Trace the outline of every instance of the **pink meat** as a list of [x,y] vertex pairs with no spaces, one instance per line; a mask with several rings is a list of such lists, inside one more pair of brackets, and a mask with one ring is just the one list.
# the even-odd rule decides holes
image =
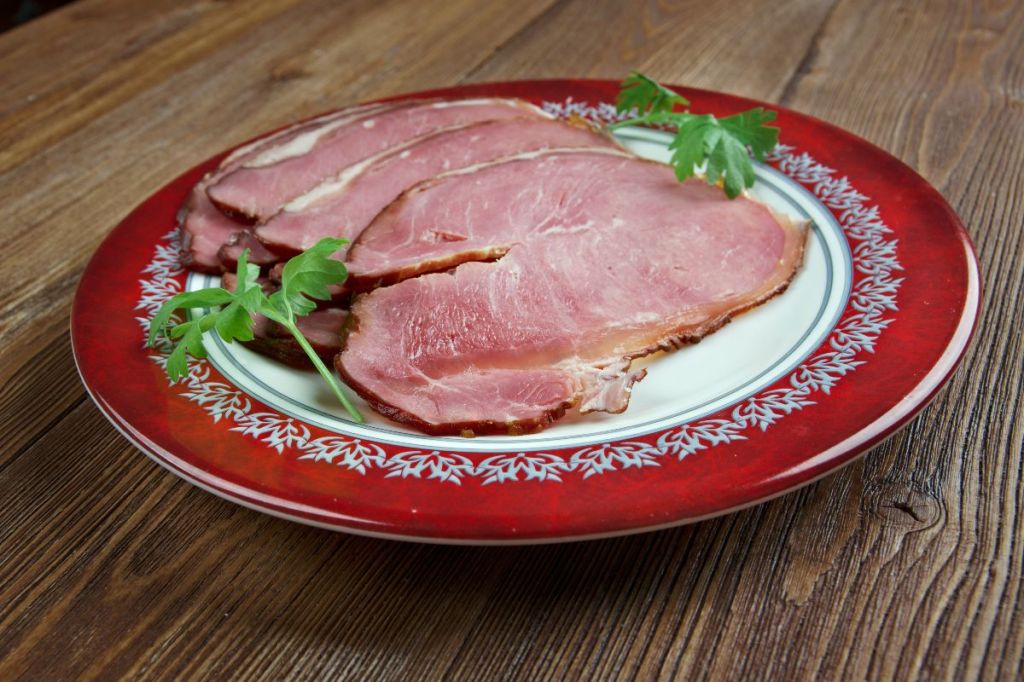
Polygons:
[[207,198],[205,191],[209,176],[200,181],[191,191],[179,215],[179,227],[182,237],[185,265],[193,270],[210,273],[221,273],[220,249],[236,232],[246,229],[245,225],[224,215]]
[[442,129],[486,120],[528,117],[551,118],[539,109],[519,100],[503,99],[469,99],[464,100],[400,103],[385,111],[359,116],[333,127],[325,134],[297,139],[286,150],[257,155],[209,186],[206,194],[224,212],[244,215],[259,221],[266,221],[286,203],[308,191],[352,165],[375,154],[419,136]]
[[223,160],[217,170],[208,174],[193,187],[179,215],[179,228],[182,235],[186,265],[194,270],[212,273],[221,273],[220,250],[237,232],[247,229],[245,224],[222,213],[211,203],[206,193],[208,186],[220,180],[223,176],[263,153],[290,145],[296,138],[304,135],[308,136],[319,130],[328,129],[338,121],[350,117],[383,109],[386,105],[364,105],[330,113],[292,126],[239,147]]
[[[335,364],[344,379],[382,413],[432,434],[518,433],[543,428],[567,410],[619,412],[626,408],[632,386],[644,373],[628,369],[631,359],[698,340],[726,323],[732,315],[759,304],[785,288],[801,261],[806,230],[747,198],[729,201],[721,190],[696,180],[680,184],[667,166],[600,149],[533,154],[438,177],[407,192],[372,223],[352,252],[351,265],[370,266],[373,279],[397,279],[467,261],[500,258],[497,262],[470,262],[448,272],[416,277],[359,297],[350,311],[355,321]],[[435,239],[437,230],[460,235],[459,241]]]
[[325,237],[354,238],[389,204],[404,190],[419,182],[445,172],[523,152],[550,148],[619,147],[611,137],[588,128],[550,120],[524,118],[489,121],[446,130],[415,139],[355,165],[292,201],[264,224],[256,228],[257,237],[277,252],[293,254],[309,248]]

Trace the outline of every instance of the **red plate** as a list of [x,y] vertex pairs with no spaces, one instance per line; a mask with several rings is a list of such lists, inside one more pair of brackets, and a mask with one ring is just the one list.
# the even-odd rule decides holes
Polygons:
[[[376,417],[357,428],[326,398],[314,375],[286,370],[239,347],[210,342],[210,360],[194,363],[190,379],[169,386],[162,369],[163,354],[143,348],[145,321],[165,299],[184,288],[209,285],[208,279],[184,272],[178,263],[174,216],[191,186],[222,157],[213,158],[181,176],[135,209],[98,248],[79,283],[71,320],[74,354],[86,388],[109,420],[145,453],[176,474],[222,497],[271,514],[332,529],[393,538],[449,542],[545,542],[623,534],[686,523],[735,510],[797,488],[842,466],[892,433],[928,402],[954,369],[973,332],[980,299],[977,263],[966,230],[936,190],[894,157],[838,128],[794,112],[777,109],[782,143],[768,164],[759,168],[755,194],[779,210],[813,220],[806,263],[788,292],[693,347],[656,359],[624,415],[575,417],[535,436],[466,439],[425,437]],[[596,119],[612,118],[617,83],[605,81],[532,81],[482,84],[409,95],[459,97],[486,95],[523,97],[562,115],[574,113]],[[717,93],[681,88],[695,111],[727,115],[762,103]],[[664,156],[664,133],[637,130],[626,133],[625,142],[646,156]]]

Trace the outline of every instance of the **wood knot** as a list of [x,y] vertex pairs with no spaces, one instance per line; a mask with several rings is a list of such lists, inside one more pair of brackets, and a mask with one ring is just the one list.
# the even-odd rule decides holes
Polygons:
[[943,505],[936,496],[911,484],[903,482],[885,481],[867,486],[862,505],[865,513],[880,521],[882,526],[902,529],[908,532],[917,532],[934,526],[940,522],[943,514]]

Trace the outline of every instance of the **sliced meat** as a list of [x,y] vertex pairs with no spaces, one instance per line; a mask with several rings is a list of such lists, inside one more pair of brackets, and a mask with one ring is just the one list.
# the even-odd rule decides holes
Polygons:
[[221,268],[226,272],[231,272],[237,269],[238,260],[244,250],[249,249],[247,262],[261,266],[272,266],[282,259],[281,255],[270,249],[259,240],[251,230],[241,230],[231,235],[218,251],[218,258]]
[[[398,146],[350,167],[344,172],[285,205],[283,209],[255,230],[257,237],[275,251],[291,255],[309,248],[325,237],[353,238],[359,235],[378,213],[412,185],[445,172],[523,152],[552,148],[603,147],[619,149],[618,144],[609,136],[585,126],[540,119],[510,119],[478,123],[430,134]],[[439,238],[459,238],[454,235],[440,234]]]
[[210,176],[200,181],[191,191],[179,214],[179,229],[182,239],[184,265],[193,270],[216,274],[222,271],[219,253],[222,246],[237,232],[246,229],[245,225],[226,216],[215,207],[206,196],[205,189]]
[[298,139],[312,135],[319,131],[328,130],[350,117],[381,110],[392,105],[362,105],[324,115],[305,122],[293,125],[237,148],[222,161],[220,166],[201,180],[191,191],[179,214],[179,229],[182,236],[185,265],[194,270],[210,273],[221,273],[220,249],[235,233],[246,229],[246,225],[218,210],[210,201],[206,193],[208,186],[218,181],[227,173],[275,149],[287,148]]
[[533,235],[553,230],[586,231],[590,226],[576,219],[594,204],[620,197],[618,192],[605,197],[587,195],[585,190],[595,181],[587,166],[637,168],[662,166],[643,161],[623,150],[597,149],[568,152],[554,151],[531,152],[446,173],[412,187],[380,213],[350,246],[347,259],[350,275],[348,285],[360,290],[396,282],[420,274],[440,271],[467,261],[495,260],[505,254],[513,245]]
[[397,105],[386,103],[372,103],[343,108],[317,116],[311,119],[290,125],[238,147],[227,156],[219,166],[223,169],[234,169],[247,162],[258,163],[263,160],[286,156],[301,148],[311,137],[314,141],[320,136],[328,133],[346,119],[375,111],[381,111]]
[[[297,368],[312,368],[312,364],[300,346],[288,330],[262,315],[255,315],[253,329],[255,339],[244,344],[250,349]],[[341,347],[341,335],[347,316],[347,311],[336,307],[325,307],[299,318],[297,325],[318,356],[328,361],[338,353]],[[237,278],[233,273],[225,273],[222,277],[222,286],[231,292],[235,289]],[[277,289],[276,285],[268,280],[261,280],[261,284],[268,295]]]
[[[298,326],[300,330],[320,356],[326,359],[333,357],[341,348],[341,333],[349,311],[332,307],[319,309],[299,319]],[[289,333],[285,330],[279,327],[270,333],[280,336]]]
[[[370,255],[387,277],[438,269],[460,262],[505,255],[495,262],[468,262],[449,272],[421,276],[360,296],[353,305],[351,329],[335,364],[343,378],[381,413],[432,434],[518,433],[543,428],[567,410],[620,412],[627,406],[632,386],[644,373],[628,369],[631,359],[696,341],[725,324],[735,314],[757,305],[786,288],[802,258],[806,229],[746,198],[728,200],[721,190],[696,180],[678,184],[670,167],[624,155],[596,150],[534,154],[443,176],[421,184],[390,206],[364,233],[373,249],[363,246],[364,264]],[[433,239],[437,229],[462,235],[460,242]],[[359,261],[360,252],[353,248],[352,265]]]
[[286,203],[315,187],[326,179],[334,177],[346,168],[375,154],[425,134],[445,128],[487,120],[528,117],[535,118],[552,118],[539,109],[519,100],[490,98],[429,102],[402,102],[379,112],[363,113],[349,119],[336,121],[326,133],[296,139],[283,150],[275,148],[251,158],[209,186],[206,192],[216,206],[226,213],[245,215],[257,221],[266,221]]

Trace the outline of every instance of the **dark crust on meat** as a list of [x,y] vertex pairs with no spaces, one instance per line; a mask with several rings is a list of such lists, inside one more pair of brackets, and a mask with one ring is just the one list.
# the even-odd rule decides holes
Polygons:
[[239,222],[243,225],[250,226],[256,224],[258,220],[257,216],[249,214],[235,207],[216,201],[207,190],[207,197],[217,209],[227,216]]
[[[298,343],[287,331],[271,323],[271,327],[267,336],[254,338],[253,340],[243,343],[247,348],[295,368],[304,369],[314,369],[314,365]],[[311,346],[319,357],[326,362],[331,362],[332,358],[338,353],[338,347],[327,347],[311,342]]]
[[[517,435],[540,431],[565,415],[568,409],[579,403],[579,395],[534,419],[507,422],[486,421],[445,423],[437,424],[429,423],[386,402],[367,387],[356,380],[346,372],[340,359],[346,348],[349,333],[358,329],[359,323],[358,315],[352,310],[347,320],[341,350],[334,360],[335,367],[345,383],[371,405],[376,411],[393,420],[410,426],[432,436],[459,435],[465,436],[486,435]],[[759,306],[785,291],[802,264],[806,239],[806,230],[800,245],[800,251],[795,260],[795,266],[787,279],[758,299],[742,307],[708,321],[696,329],[679,329],[668,335],[659,343],[634,352],[625,357],[632,360],[660,351],[674,350],[686,345],[695,344],[724,326],[737,316]]]
[[391,271],[380,277],[361,277],[357,274],[351,273],[346,283],[347,287],[355,292],[364,292],[384,286],[389,286],[414,277],[446,271],[468,262],[492,262],[501,258],[510,250],[511,246],[499,246],[490,248],[463,252],[456,255],[429,261],[422,261],[414,265],[407,266]]
[[233,236],[218,249],[217,257],[222,271],[228,273],[237,271],[238,263],[238,259],[233,257],[228,249],[235,244],[230,243],[237,238]]
[[566,402],[534,419],[499,422],[491,420],[434,424],[425,421],[386,402],[365,386],[357,381],[346,372],[339,360],[341,352],[335,358],[335,367],[345,384],[358,394],[377,412],[394,421],[408,425],[431,436],[460,435],[467,438],[479,435],[519,435],[541,431],[565,415],[566,411],[578,403],[578,399]]
[[[236,246],[243,231],[241,230],[230,237],[228,241],[223,244],[218,251],[218,261],[220,262],[221,270],[225,272],[233,272],[237,270],[238,262],[237,257],[233,256],[229,249]],[[259,265],[262,271],[266,272],[275,265],[283,260],[287,260],[287,258],[282,258],[276,253],[272,254],[275,260],[266,260],[254,259],[252,255],[252,248],[247,259],[249,263]]]
[[191,245],[191,236],[185,228],[185,222],[192,205],[192,192],[191,190],[185,200],[179,208],[176,214],[176,224],[181,244],[180,255],[181,265],[187,269],[202,270],[194,265],[190,249]]
[[[263,337],[259,337],[242,344],[251,350],[287,365],[299,369],[313,369],[313,364],[305,353],[294,339],[290,339]],[[320,355],[326,360],[331,356]]]
[[267,248],[280,255],[280,261],[285,261],[303,252],[286,245],[263,238],[258,232],[254,230],[253,234],[259,242],[263,244]]
[[185,226],[187,218],[193,207],[193,191],[190,191],[188,195],[176,214],[177,226],[181,241],[181,248],[180,257],[182,265],[186,268],[193,271],[209,274],[221,274],[220,268],[216,268],[195,263],[192,256],[191,247],[192,236],[187,230]]
[[[293,367],[301,369],[314,369],[312,363],[301,347],[288,330],[277,323],[267,320],[266,334],[242,343],[249,349]],[[339,350],[339,345],[326,346],[310,341],[311,346],[318,356],[326,362],[330,362]],[[231,292],[235,292],[236,276],[232,273],[223,273],[221,286]],[[277,289],[271,282],[261,278],[261,286],[268,295]]]

